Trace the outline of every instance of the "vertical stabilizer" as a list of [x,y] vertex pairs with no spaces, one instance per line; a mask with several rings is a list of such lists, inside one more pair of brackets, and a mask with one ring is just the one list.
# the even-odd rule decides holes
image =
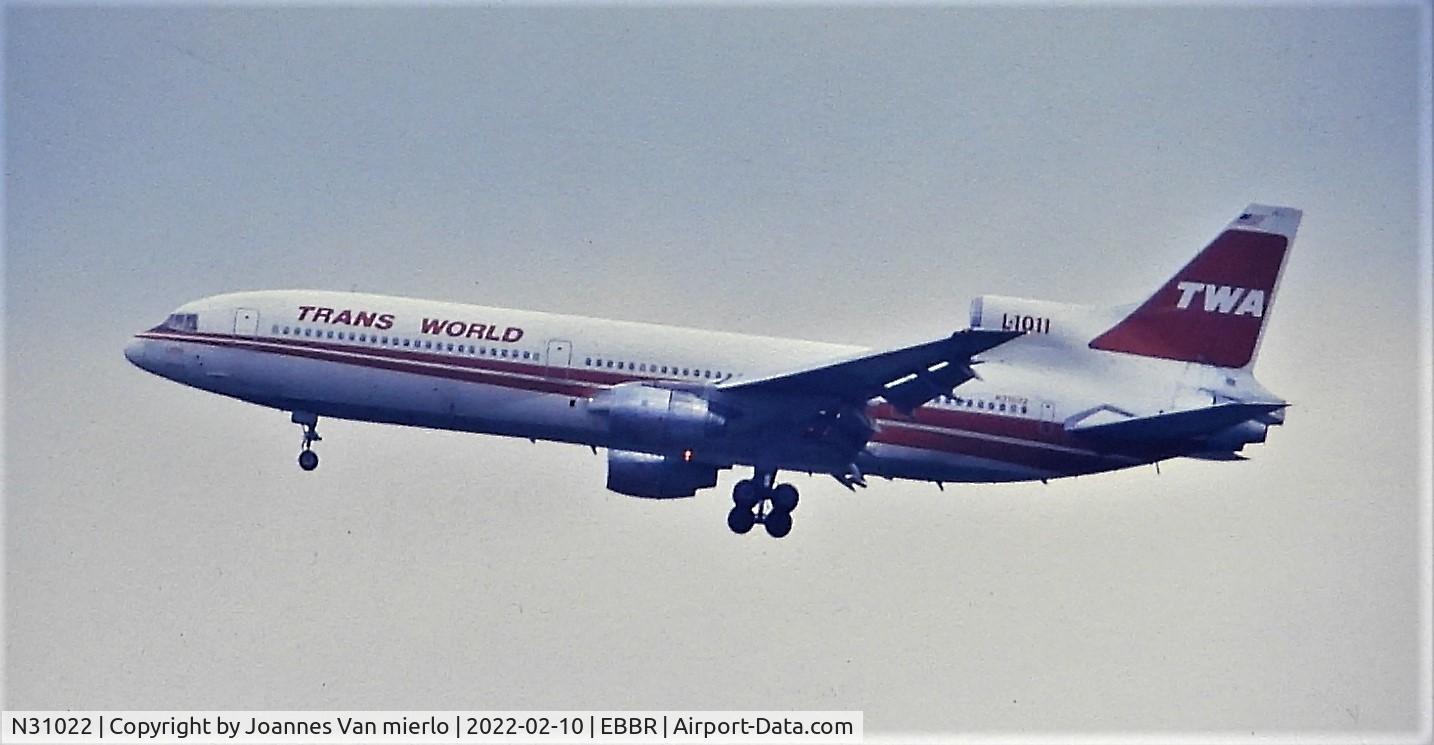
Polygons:
[[1089,343],[1095,349],[1235,368],[1252,366],[1272,306],[1281,271],[1303,213],[1298,209],[1252,204],[1180,271],[1125,318]]

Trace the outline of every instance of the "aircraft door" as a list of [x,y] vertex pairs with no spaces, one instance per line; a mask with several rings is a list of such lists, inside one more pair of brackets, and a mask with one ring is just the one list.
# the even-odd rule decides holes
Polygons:
[[235,310],[234,325],[234,334],[237,336],[252,337],[257,335],[259,320],[259,314],[257,310],[244,308],[240,308]]
[[1040,433],[1047,435],[1053,433],[1056,428],[1054,409],[1053,405],[1050,401],[1040,400],[1040,418],[1038,428]]
[[568,369],[571,364],[571,341],[554,339],[547,342],[545,361],[546,368],[545,375],[550,378],[566,378]]

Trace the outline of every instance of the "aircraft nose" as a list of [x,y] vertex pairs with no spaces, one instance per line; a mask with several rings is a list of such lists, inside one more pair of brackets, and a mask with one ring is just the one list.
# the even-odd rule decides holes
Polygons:
[[145,355],[146,343],[143,339],[133,338],[126,346],[124,350],[124,355],[129,362],[142,369],[145,369]]

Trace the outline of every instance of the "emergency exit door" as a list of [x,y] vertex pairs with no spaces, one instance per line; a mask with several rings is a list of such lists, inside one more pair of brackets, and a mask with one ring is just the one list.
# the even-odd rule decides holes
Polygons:
[[234,332],[236,336],[251,337],[257,335],[259,320],[259,316],[258,311],[253,309],[240,308],[235,310]]
[[571,342],[564,340],[549,340],[547,343],[545,361],[546,368],[545,375],[550,378],[566,378],[568,369],[571,363]]

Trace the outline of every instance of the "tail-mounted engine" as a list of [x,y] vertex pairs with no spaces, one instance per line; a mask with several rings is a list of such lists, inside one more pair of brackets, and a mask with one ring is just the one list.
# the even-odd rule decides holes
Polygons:
[[708,401],[697,393],[656,387],[635,383],[630,383],[617,386],[594,397],[590,410],[597,413],[605,413],[609,421],[609,429],[614,441],[624,446],[646,450],[672,452],[697,448],[722,435],[727,423],[725,417],[711,410]]

